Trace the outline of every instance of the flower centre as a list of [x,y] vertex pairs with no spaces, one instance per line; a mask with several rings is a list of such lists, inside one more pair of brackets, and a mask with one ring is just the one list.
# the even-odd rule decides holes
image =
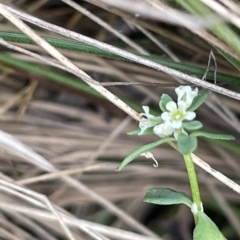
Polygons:
[[184,118],[185,114],[185,112],[177,110],[178,111],[173,112],[171,115],[172,119],[176,120],[180,120]]

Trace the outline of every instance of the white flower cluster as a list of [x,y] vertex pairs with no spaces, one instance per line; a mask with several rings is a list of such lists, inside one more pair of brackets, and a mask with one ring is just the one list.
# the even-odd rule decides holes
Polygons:
[[167,111],[163,112],[159,118],[149,113],[149,106],[143,106],[144,113],[142,115],[142,119],[139,124],[140,131],[139,135],[143,134],[147,128],[153,127],[153,132],[160,137],[164,137],[169,136],[173,134],[176,140],[177,140],[179,134],[182,133],[187,134],[183,127],[183,121],[186,120],[191,121],[196,117],[196,113],[191,111],[186,111],[191,105],[194,99],[198,94],[198,88],[193,89],[189,86],[181,86],[177,88],[176,87],[175,91],[178,97],[177,102],[171,101],[167,102],[165,107]]

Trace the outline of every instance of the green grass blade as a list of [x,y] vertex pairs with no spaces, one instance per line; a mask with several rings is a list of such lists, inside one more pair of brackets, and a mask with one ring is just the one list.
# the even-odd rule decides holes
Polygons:
[[[53,46],[59,49],[90,54],[102,57],[124,61],[129,61],[119,56],[97,48],[84,43],[81,43],[76,41],[54,38],[45,37],[43,38]],[[202,78],[205,73],[206,69],[197,67],[193,65],[183,64],[184,63],[179,63],[169,60],[162,59],[158,57],[152,56],[138,55],[140,56],[157,63],[161,64],[165,66],[182,72],[187,74],[196,76]],[[12,42],[31,44],[35,44],[29,37],[23,34],[16,33],[12,33],[0,31],[0,37],[7,41]],[[232,85],[236,85],[240,86],[240,78],[223,73],[217,72],[217,83],[220,83]],[[206,78],[214,83],[215,71],[208,71]]]

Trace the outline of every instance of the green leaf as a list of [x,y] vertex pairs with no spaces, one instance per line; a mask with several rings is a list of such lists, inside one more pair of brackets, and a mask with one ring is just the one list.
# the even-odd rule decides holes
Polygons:
[[171,101],[173,101],[171,97],[167,94],[162,94],[159,104],[160,109],[164,112],[167,111],[166,106],[167,103]]
[[183,128],[187,130],[192,131],[197,130],[203,127],[202,123],[199,121],[192,121],[190,122],[183,122]]
[[191,208],[192,204],[192,201],[187,197],[185,193],[181,192],[178,192],[171,189],[165,188],[155,188],[151,189],[148,189],[143,201],[145,202],[162,205],[163,205],[184,204]]
[[211,138],[209,139],[225,140],[235,140],[235,137],[231,135],[218,134],[210,133],[201,131],[197,131],[192,133],[191,132],[190,136],[200,137]]
[[203,212],[200,212],[200,210],[197,214],[197,224],[194,230],[193,235],[193,239],[196,240],[226,240],[226,239],[222,234],[218,228],[212,220]]
[[[149,135],[155,133],[153,131],[153,127],[147,129],[140,135]],[[127,132],[128,135],[138,135],[139,134],[141,130],[140,129],[136,129],[130,132]]]
[[222,55],[234,66],[240,71],[240,61],[239,61],[235,58],[229,54],[223,51],[215,46],[215,47],[221,55]]
[[138,149],[137,149],[127,156],[121,163],[117,168],[116,171],[120,171],[125,166],[137,157],[143,153],[147,152],[160,145],[164,143],[175,141],[175,138],[170,137],[168,138],[161,139],[157,141],[143,146]]
[[186,155],[193,152],[197,147],[197,138],[194,136],[189,136],[182,133],[180,134],[179,134],[177,142],[177,148],[180,153],[184,155]]
[[199,91],[197,96],[193,99],[193,101],[191,105],[187,110],[188,111],[194,111],[202,105],[207,98],[208,96],[208,90],[204,89]]

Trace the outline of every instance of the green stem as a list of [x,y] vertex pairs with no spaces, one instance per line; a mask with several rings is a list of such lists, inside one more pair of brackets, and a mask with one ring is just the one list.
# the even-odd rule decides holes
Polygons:
[[184,155],[183,155],[185,163],[187,169],[188,175],[189,180],[192,194],[193,201],[197,206],[198,210],[201,211],[202,209],[202,205],[199,188],[198,182],[195,169],[194,164],[192,160],[191,153],[190,154]]

